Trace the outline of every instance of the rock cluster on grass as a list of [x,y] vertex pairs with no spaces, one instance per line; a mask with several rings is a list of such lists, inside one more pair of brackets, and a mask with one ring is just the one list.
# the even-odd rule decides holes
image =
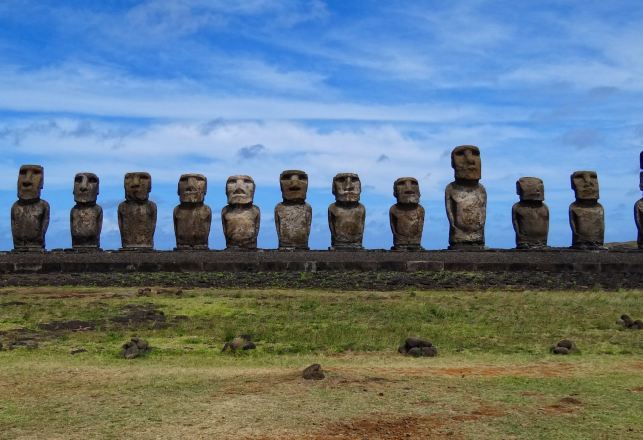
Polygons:
[[304,370],[302,375],[303,379],[308,380],[322,380],[326,377],[325,376],[321,370],[321,365],[319,364],[313,364]]
[[[12,350],[22,348],[26,348],[30,350],[38,348],[38,342],[35,340],[22,340],[20,341],[15,341],[8,346],[7,349]],[[0,344],[0,349],[2,349],[2,344]]]
[[433,346],[430,341],[421,339],[416,337],[407,338],[404,345],[399,346],[398,352],[402,354],[406,354],[418,357],[418,356],[422,356],[433,357],[437,355],[437,348]]
[[575,343],[569,340],[561,340],[557,345],[550,348],[550,350],[553,354],[562,355],[568,355],[574,353],[580,353],[580,350],[576,347]]
[[142,339],[136,337],[131,339],[131,341],[123,345],[123,349],[119,354],[126,359],[132,359],[144,354],[150,350],[148,342]]
[[243,350],[257,349],[255,343],[251,341],[251,336],[247,334],[241,334],[233,339],[232,341],[227,342],[222,349],[222,352],[224,352],[228,349],[235,351],[240,348]]
[[638,330],[643,329],[643,323],[641,320],[637,320],[633,321],[629,316],[624,314],[621,318],[616,321],[616,324],[621,325],[628,329],[634,330]]

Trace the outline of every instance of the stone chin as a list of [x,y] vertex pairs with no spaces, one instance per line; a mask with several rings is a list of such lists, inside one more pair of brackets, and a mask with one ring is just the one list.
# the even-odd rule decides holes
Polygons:
[[477,181],[481,179],[481,172],[480,168],[474,167],[467,169],[461,169],[455,168],[455,180],[468,180]]
[[293,201],[303,201],[306,199],[307,195],[307,191],[304,189],[294,190],[286,189],[282,189],[282,196],[284,200]]
[[95,203],[97,200],[97,196],[93,194],[85,193],[74,194],[74,199],[76,203]]
[[204,194],[201,193],[197,191],[192,192],[192,191],[187,192],[187,191],[180,195],[180,202],[183,203],[203,203],[204,201]]
[[360,193],[352,192],[338,192],[336,195],[336,201],[341,202],[359,202],[360,200]]
[[409,204],[419,204],[420,196],[414,193],[415,194],[404,194],[398,195],[397,199],[398,203]]
[[126,200],[131,201],[146,201],[149,199],[149,195],[147,191],[135,190],[127,190],[126,193]]
[[240,194],[232,194],[228,196],[228,204],[232,205],[237,204],[249,204],[253,203],[253,197],[252,195]]

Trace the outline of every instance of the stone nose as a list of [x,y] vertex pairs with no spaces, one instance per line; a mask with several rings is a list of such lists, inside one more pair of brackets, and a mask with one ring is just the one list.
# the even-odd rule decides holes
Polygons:
[[471,150],[466,149],[468,150],[465,150],[465,162],[468,164],[475,164],[475,160],[471,151]]

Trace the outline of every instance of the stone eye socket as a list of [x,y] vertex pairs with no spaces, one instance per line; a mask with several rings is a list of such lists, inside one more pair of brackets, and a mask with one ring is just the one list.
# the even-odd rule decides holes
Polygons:
[[299,180],[303,181],[307,181],[308,180],[308,176],[306,175],[299,175]]
[[480,152],[475,150],[471,150],[472,155],[475,156],[480,156]]
[[419,185],[417,181],[411,181],[412,186],[417,186]]
[[282,178],[282,180],[287,181],[287,180],[291,180],[291,179],[293,175],[284,175]]
[[94,183],[98,183],[98,179],[94,177],[91,177],[88,179],[89,183],[96,184]]
[[142,175],[138,177],[140,178],[138,179],[143,180],[149,180],[149,177],[145,175]]
[[248,184],[252,184],[253,182],[253,181],[248,179],[244,179],[244,183]]
[[591,173],[590,176],[590,178],[596,179],[597,178],[597,174],[595,173]]
[[353,177],[352,180],[354,182],[360,182],[359,178],[357,177]]
[[188,178],[186,177],[181,177],[180,180],[180,182],[187,182],[188,180]]
[[335,179],[337,180],[336,181],[340,183],[344,183],[346,179],[345,177],[339,177]]
[[454,154],[457,156],[463,156],[465,155],[464,151],[459,151]]
[[25,176],[27,175],[27,171],[25,170],[21,170],[20,169],[19,174]]
[[82,183],[82,179],[83,180],[81,176],[77,176],[75,179],[75,183]]
[[200,182],[204,182],[205,180],[205,178],[198,176],[197,175],[196,180]]

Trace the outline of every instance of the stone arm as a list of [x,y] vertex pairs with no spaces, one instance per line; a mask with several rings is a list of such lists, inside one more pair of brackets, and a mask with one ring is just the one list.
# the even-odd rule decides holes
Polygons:
[[119,230],[121,233],[122,236],[123,228],[123,204],[124,202],[120,203],[122,204],[119,204],[117,211],[118,222]]
[[175,237],[177,237],[178,231],[178,226],[177,211],[179,210],[179,206],[178,205],[174,208],[173,213],[173,222]]
[[643,233],[643,211],[642,213],[643,205],[643,199],[640,199],[634,206],[634,215],[635,221],[637,228],[639,231],[639,233]]
[[306,223],[308,231],[310,231],[312,223],[312,208],[310,204],[306,203]]
[[517,215],[517,203],[512,206],[512,221],[514,230],[517,236],[521,235],[521,230],[520,232],[519,225]]
[[151,207],[150,212],[150,218],[152,221],[153,226],[152,229],[152,234],[154,234],[156,228],[157,218],[157,206],[154,202],[150,201],[147,203],[149,203]]
[[206,224],[207,235],[208,237],[211,229],[212,217],[212,211],[210,207],[206,205],[205,208],[207,208],[207,212],[206,219],[205,218]]
[[278,209],[279,205],[276,205],[274,211],[274,217],[275,225],[278,236],[280,236],[280,226],[281,220],[279,215],[279,211]]
[[331,204],[328,209],[328,221],[329,227],[331,234],[331,238],[336,236],[335,231],[335,226],[334,215],[332,211],[333,205],[334,204]]
[[572,233],[575,237],[577,234],[576,224],[577,222],[576,215],[572,207],[572,205],[570,205],[569,210],[569,220]]
[[42,199],[43,209],[41,221],[41,229],[44,239],[44,234],[47,232],[50,220],[50,207],[49,203],[43,200]]
[[455,225],[455,214],[453,211],[453,201],[450,195],[450,187],[448,186],[445,191],[445,207],[448,220],[451,226]]
[[221,212],[221,217],[223,233],[227,243],[228,235],[228,227],[226,217],[227,211],[228,213],[229,208],[228,206],[224,206]]
[[256,210],[257,214],[254,221],[255,225],[256,236],[258,236],[260,227],[260,208],[256,205],[252,208]]
[[394,240],[397,234],[397,218],[394,214],[394,206],[396,205],[392,205],[389,211],[389,219],[390,227],[394,238]]

